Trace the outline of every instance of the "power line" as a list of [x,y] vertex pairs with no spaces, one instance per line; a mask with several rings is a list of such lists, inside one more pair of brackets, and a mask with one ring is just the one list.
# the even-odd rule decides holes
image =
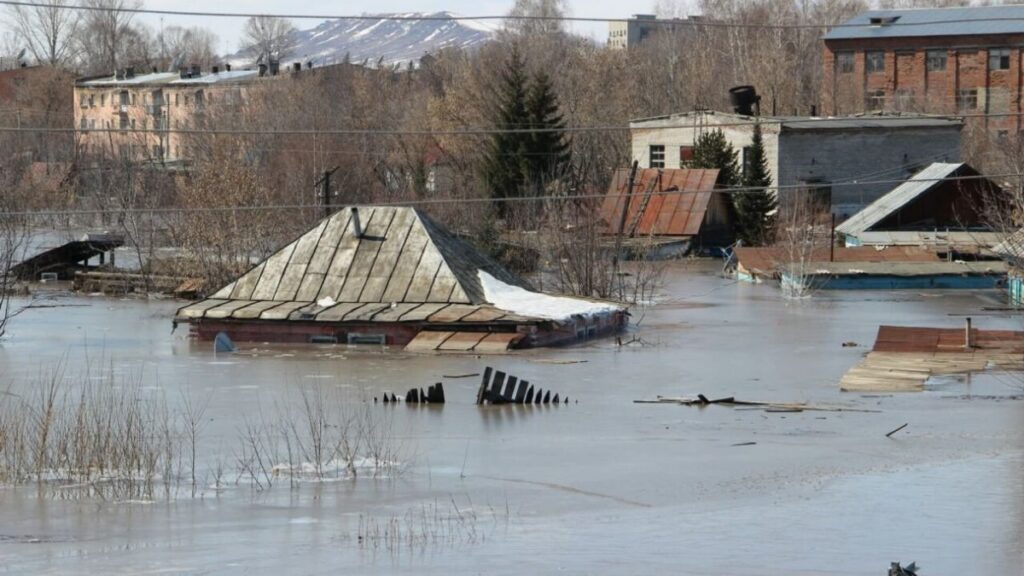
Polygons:
[[[376,15],[300,14],[245,12],[190,11],[143,8],[121,8],[100,6],[64,5],[42,2],[28,2],[8,0],[0,0],[0,5],[41,8],[64,9],[93,12],[119,12],[135,14],[149,14],[167,16],[183,16],[215,18],[239,18],[268,17],[292,19],[334,20],[341,19],[368,21],[437,21],[448,22],[471,21],[524,21],[598,23],[619,23],[631,21],[628,17],[609,18],[604,17],[552,16],[529,15],[515,16],[509,14],[468,16],[460,15],[427,15],[386,14]],[[739,28],[756,29],[809,29],[814,30],[844,28],[856,28],[873,29],[879,27],[868,23],[835,23],[777,24],[729,22],[694,18],[690,19],[662,19],[644,20],[645,26],[650,24],[669,27]],[[999,17],[903,22],[898,20],[885,25],[886,29],[964,23],[980,23],[1024,21],[1024,17]]]
[[[165,207],[143,208],[88,209],[0,212],[0,217],[24,217],[78,215],[97,215],[115,213],[136,213],[149,214],[230,212],[235,211],[247,212],[269,210],[320,210],[324,206],[317,204],[270,204],[268,205],[250,205],[203,207]],[[537,201],[571,201],[589,199],[602,199],[608,197],[608,193],[594,193],[565,196],[535,195],[531,196],[496,198],[475,197],[455,198],[442,198],[368,203],[374,206],[416,206],[475,203],[495,203]],[[1004,178],[1020,178],[1022,173],[1007,173],[1007,174],[959,176],[940,178],[916,178],[877,180],[860,182],[856,181],[844,181],[828,183],[829,188],[883,184],[902,184],[910,181],[919,182],[952,182]],[[735,187],[712,190],[708,193],[734,194],[767,191],[804,190],[813,187],[806,184],[795,184],[764,187]],[[667,190],[651,192],[649,196],[668,196],[695,193],[687,190]]]
[[[689,125],[642,126],[618,125],[581,126],[529,128],[472,128],[436,130],[378,129],[284,129],[168,128],[115,128],[0,127],[0,132],[23,132],[101,134],[107,133],[118,134],[151,134],[232,135],[241,136],[264,135],[295,135],[302,136],[325,135],[418,135],[422,136],[437,135],[453,136],[470,135],[515,134],[630,131],[636,129],[647,131],[654,130],[671,130],[693,127]],[[782,118],[774,117],[759,120],[762,126],[771,125],[789,126],[827,122],[854,123],[876,120],[883,124],[888,121],[925,120],[947,120],[951,121],[975,118],[1024,117],[1024,111],[986,114],[965,114],[953,116],[853,116]],[[756,120],[741,122],[726,122],[703,125],[705,129],[752,126]]]

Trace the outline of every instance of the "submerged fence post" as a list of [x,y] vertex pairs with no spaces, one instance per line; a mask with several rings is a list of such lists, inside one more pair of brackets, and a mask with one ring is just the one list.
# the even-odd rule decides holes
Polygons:
[[964,348],[969,349],[973,348],[972,335],[972,319],[968,316],[966,319],[965,329]]

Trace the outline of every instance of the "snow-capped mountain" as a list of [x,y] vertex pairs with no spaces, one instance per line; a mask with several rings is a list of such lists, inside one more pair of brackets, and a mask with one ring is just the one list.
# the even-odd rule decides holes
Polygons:
[[[471,48],[482,44],[493,38],[499,28],[484,22],[443,20],[454,15],[448,12],[415,13],[368,15],[382,18],[353,19],[349,18],[329,20],[311,29],[294,31],[289,50],[282,63],[294,61],[311,61],[318,66],[341,62],[347,54],[353,64],[365,61],[374,66],[381,58],[389,65],[418,61],[423,55],[449,47]],[[259,55],[250,50],[244,50],[226,58],[233,64],[241,66],[252,64]],[[388,20],[384,16],[402,16],[403,20]],[[418,21],[417,17],[427,18]]]

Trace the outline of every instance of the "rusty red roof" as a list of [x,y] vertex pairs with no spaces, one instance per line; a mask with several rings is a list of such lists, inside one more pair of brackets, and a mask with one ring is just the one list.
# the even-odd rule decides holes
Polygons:
[[[969,351],[964,347],[965,339],[965,328],[956,328],[900,327],[882,325],[879,329],[873,351],[878,352],[928,353],[945,352],[960,352]],[[994,349],[1009,352],[1024,352],[1024,332],[999,330],[982,330],[974,328],[971,339],[974,349]]]
[[638,169],[631,196],[628,189],[630,169],[621,169],[616,172],[602,206],[601,215],[607,226],[606,233],[618,234],[626,197],[630,195],[629,205],[624,230],[627,235],[695,236],[699,233],[718,175],[718,169]]

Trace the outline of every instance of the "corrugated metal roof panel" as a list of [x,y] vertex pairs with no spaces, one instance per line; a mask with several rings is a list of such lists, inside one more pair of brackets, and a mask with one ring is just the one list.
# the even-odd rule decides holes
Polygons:
[[[940,36],[958,36],[1024,33],[1024,6],[1018,5],[923,9],[885,10],[873,10],[861,13],[833,29],[824,36],[824,40],[867,39]],[[893,20],[887,24],[872,24],[872,20]]]
[[[602,204],[601,216],[606,225],[606,234],[617,234],[628,197],[629,202],[625,228],[627,232],[633,222],[637,222],[635,235],[693,236],[699,233],[718,175],[718,169],[638,169],[631,196],[628,191],[629,169],[621,169],[616,172],[609,190]],[[645,196],[649,189],[651,193],[645,204]],[[642,213],[637,218],[637,212],[642,209]]]
[[853,236],[866,231],[919,196],[941,183],[942,179],[949,178],[962,167],[964,163],[932,163],[895,188],[891,191],[873,202],[862,210],[836,227],[836,232]]

